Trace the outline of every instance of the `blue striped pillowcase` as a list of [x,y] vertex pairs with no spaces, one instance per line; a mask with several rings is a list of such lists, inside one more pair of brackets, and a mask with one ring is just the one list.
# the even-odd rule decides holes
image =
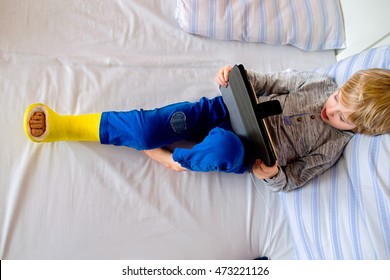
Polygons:
[[[347,146],[340,159],[335,166],[300,189],[287,193],[280,194],[285,207],[293,237],[294,245],[298,258],[303,259],[390,259],[390,134],[378,136],[371,136],[355,135]],[[368,50],[340,61],[333,66],[315,70],[318,72],[327,73],[333,77],[340,86],[353,74],[360,69],[377,68],[390,69],[390,46],[385,46]]]
[[362,70],[372,68],[377,68],[390,69],[390,45],[386,45],[381,47],[373,48],[352,56],[344,59],[331,66],[327,67],[320,68],[315,70],[316,72],[325,73],[332,77],[339,86],[343,85],[353,74],[359,70]]
[[285,207],[293,237],[294,248],[299,259],[390,259],[390,135],[371,137],[356,134],[346,148],[343,155],[334,167],[296,191],[281,194],[281,198]]
[[233,40],[265,43],[275,45],[292,45],[304,50],[315,50],[338,49],[345,47],[345,40],[344,25],[339,0],[319,0],[315,1],[307,0],[275,0],[271,1],[249,0],[177,0],[176,18],[181,28],[187,32],[222,40]]

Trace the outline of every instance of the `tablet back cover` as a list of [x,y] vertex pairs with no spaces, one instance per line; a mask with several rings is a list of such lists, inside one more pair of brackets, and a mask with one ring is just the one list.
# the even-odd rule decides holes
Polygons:
[[257,100],[252,86],[246,75],[246,69],[241,65],[235,65],[229,73],[229,82],[226,88],[221,86],[220,89],[223,99],[229,111],[231,124],[234,132],[238,135],[245,145],[246,150],[247,164],[250,165],[258,158],[262,160],[266,165],[271,166],[275,164],[277,157],[276,153],[273,147],[272,140],[267,130],[266,123],[256,112]]

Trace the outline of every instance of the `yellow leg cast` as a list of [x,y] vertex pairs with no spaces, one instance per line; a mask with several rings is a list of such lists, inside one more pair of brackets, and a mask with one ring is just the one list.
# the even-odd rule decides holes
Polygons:
[[[99,132],[101,113],[77,115],[60,115],[45,105],[40,103],[36,103],[29,106],[26,111],[24,117],[24,128],[27,135],[32,141],[37,142],[69,141],[100,141]],[[41,136],[37,137],[32,135],[29,123],[30,119],[35,112],[42,112],[45,114],[46,130]]]

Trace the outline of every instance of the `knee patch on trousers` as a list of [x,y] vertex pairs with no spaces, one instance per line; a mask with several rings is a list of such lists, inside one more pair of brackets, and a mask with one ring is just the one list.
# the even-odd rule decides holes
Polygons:
[[187,130],[186,121],[186,116],[184,112],[182,112],[178,111],[180,112],[176,112],[171,116],[170,123],[170,124],[173,130],[177,133],[183,133]]

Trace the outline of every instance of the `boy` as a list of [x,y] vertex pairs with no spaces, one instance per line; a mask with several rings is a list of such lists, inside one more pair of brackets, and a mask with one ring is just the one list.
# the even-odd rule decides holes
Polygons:
[[[283,72],[263,75],[248,71],[248,77],[252,83],[260,102],[277,99],[283,107],[283,114],[267,118],[278,156],[278,162],[273,166],[269,167],[259,160],[253,163],[252,172],[274,191],[288,191],[302,186],[308,181],[331,167],[338,159],[353,133],[378,134],[390,132],[390,70],[372,69],[356,73],[340,90],[330,78],[320,74],[312,73]],[[30,105],[25,114],[25,130],[31,140],[38,142],[46,142],[64,140],[73,141],[99,141],[103,144],[122,145],[145,151],[147,155],[173,170],[214,171],[241,173],[246,171],[244,164],[245,151],[242,142],[232,131],[227,110],[221,96],[211,99],[203,98],[196,103],[184,102],[169,105],[155,110],[134,110],[126,112],[107,112],[76,116],[60,116],[42,103]],[[172,153],[163,147],[183,139],[199,142],[191,148],[176,148]],[[225,66],[217,73],[216,82],[221,86],[226,86],[231,66]]]

